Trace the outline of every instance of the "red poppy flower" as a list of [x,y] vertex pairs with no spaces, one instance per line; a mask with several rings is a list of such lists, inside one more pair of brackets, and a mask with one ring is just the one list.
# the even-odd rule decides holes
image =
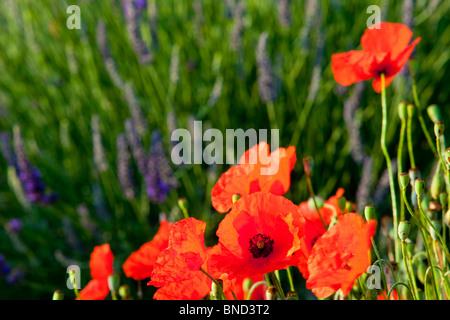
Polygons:
[[382,22],[371,29],[367,29],[361,39],[362,51],[353,50],[345,53],[341,53],[332,55],[332,69],[336,81],[342,85],[347,86],[357,82],[374,78],[373,87],[376,92],[381,92],[381,74],[385,73],[385,87],[389,86],[394,77],[403,67],[411,55],[416,44],[420,42],[421,38],[417,38],[410,45],[409,43],[412,37],[412,32],[407,26],[397,23]]
[[346,213],[340,217],[335,225],[328,229],[326,233],[317,240],[312,249],[308,261],[308,265],[309,277],[306,282],[306,287],[311,290],[318,298],[326,298],[335,292],[340,289],[344,295],[348,295],[352,287],[355,280],[366,271],[371,261],[370,249],[371,247],[371,237],[375,234],[376,224],[376,220],[369,220],[365,223],[360,215],[356,213]]
[[149,278],[153,270],[153,268],[157,258],[161,251],[168,247],[169,232],[171,228],[172,224],[167,222],[167,220],[162,220],[158,231],[152,240],[144,244],[136,251],[130,255],[123,265],[123,269],[126,276],[138,280]]
[[186,218],[175,223],[171,228],[167,248],[162,251],[158,257],[154,266],[153,272],[151,274],[151,281],[147,284],[159,287],[172,283],[191,279],[195,277],[206,260],[207,256],[206,249],[204,243],[204,233],[206,226],[205,222],[192,218]]
[[218,212],[224,213],[229,211],[232,205],[232,196],[237,193],[242,197],[259,191],[268,192],[278,195],[284,194],[290,188],[290,174],[296,162],[295,147],[291,146],[287,148],[278,148],[274,152],[270,153],[269,145],[264,141],[247,150],[241,157],[238,165],[232,167],[221,176],[213,188],[211,193],[212,205]]
[[219,225],[217,232],[219,243],[217,250],[211,254],[211,269],[226,273],[232,277],[244,277],[261,275],[276,270],[283,269],[295,263],[296,259],[293,254],[300,246],[300,240],[305,231],[305,221],[297,206],[284,197],[262,192],[258,192],[242,198],[234,203],[231,210]]
[[[309,277],[307,261],[312,248],[317,239],[323,235],[326,231],[322,221],[314,206],[311,206],[310,200],[300,203],[299,208],[301,213],[305,219],[306,222],[305,227],[305,235],[302,239],[300,252],[296,253],[299,258],[299,263],[298,267],[305,279]],[[341,188],[337,190],[336,194],[324,202],[324,204],[318,209],[327,226],[331,223],[333,217],[339,217],[342,213],[338,205],[337,200],[342,197],[345,189]]]
[[91,277],[93,278],[89,282],[79,293],[82,300],[101,300],[105,299],[109,292],[108,282],[108,278],[113,272],[113,263],[114,257],[110,249],[109,244],[104,244],[100,246],[96,246],[91,254],[90,261],[89,266],[90,264]]

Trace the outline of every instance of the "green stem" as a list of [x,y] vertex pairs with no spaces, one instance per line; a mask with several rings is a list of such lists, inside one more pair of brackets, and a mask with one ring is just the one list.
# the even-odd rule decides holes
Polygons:
[[[406,128],[407,134],[407,144],[410,161],[411,168],[416,168],[415,158],[414,155],[413,148],[412,135],[412,131],[411,127],[412,117],[410,116],[408,116],[407,123],[407,130]],[[398,171],[401,172],[403,171]]]
[[413,297],[414,297],[412,293],[411,289],[408,285],[403,282],[398,282],[394,284],[390,289],[388,293],[387,300],[389,300],[390,296],[391,293],[396,286],[401,285],[405,286],[408,290],[412,298]]
[[[406,127],[406,121],[402,120],[401,125],[399,142],[397,154],[397,172],[404,172],[403,167],[403,151],[404,139]],[[404,220],[405,218],[405,209],[404,205],[400,205],[400,220]]]
[[422,115],[422,111],[420,106],[420,102],[418,97],[417,90],[415,82],[415,77],[412,72],[410,72],[412,81],[412,90],[415,106],[416,104],[418,114],[418,118],[422,129],[426,137],[428,143],[435,157],[438,157],[437,152],[435,148],[429,132],[426,126]]
[[418,294],[417,288],[413,272],[412,273],[412,268],[410,264],[409,257],[407,254],[406,250],[406,246],[404,242],[402,241],[401,243],[404,262],[406,269],[406,271],[408,278],[410,286],[413,287],[414,296],[413,294],[413,300],[417,300],[419,295]]
[[290,288],[291,291],[295,291],[295,286],[293,282],[293,278],[291,272],[290,267],[287,267],[286,269],[289,282]]
[[314,206],[322,222],[325,229],[326,231],[328,228],[328,227],[323,218],[321,214],[318,206],[316,202],[315,195],[312,185],[311,180],[309,174],[306,174],[306,176],[307,184],[310,195],[310,196],[313,200]]
[[200,268],[200,271],[204,273],[207,277],[211,279],[214,284],[216,285],[220,292],[223,297],[223,300],[227,300],[227,299],[224,292],[223,293],[223,289],[222,287],[219,283],[202,268]]
[[277,128],[275,115],[275,111],[274,104],[273,102],[269,101],[266,105],[269,121],[272,129],[273,129]]
[[279,280],[276,276],[274,272],[270,272],[269,275],[269,277],[273,285],[274,285],[281,300],[286,300],[286,298],[283,290],[281,286],[281,284]]
[[[397,235],[398,221],[397,201],[395,188],[394,183],[393,169],[392,168],[391,160],[386,144],[387,122],[387,111],[386,98],[385,79],[385,75],[381,73],[381,95],[382,115],[381,144],[381,148],[385,158],[388,170],[389,175],[389,179],[391,198],[392,204],[393,216],[394,234]],[[398,263],[400,259],[400,249],[399,240],[397,236],[395,236],[395,259]]]
[[[382,261],[381,256],[377,246],[375,242],[372,237],[372,240],[371,238],[373,248],[376,256],[378,260],[378,261]],[[382,265],[381,264],[382,274],[381,272],[382,278],[384,284],[387,291],[388,285],[384,269]],[[393,274],[394,275],[392,266],[391,265],[391,270]]]
[[260,281],[255,283],[254,283],[250,289],[247,295],[246,301],[247,300],[251,300],[251,297],[254,291],[257,287],[261,285],[266,284],[266,281]]

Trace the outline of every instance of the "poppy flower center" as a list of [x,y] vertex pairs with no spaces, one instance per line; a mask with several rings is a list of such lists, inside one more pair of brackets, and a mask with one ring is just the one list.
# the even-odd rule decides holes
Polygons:
[[273,250],[273,246],[274,240],[272,240],[269,236],[262,234],[258,234],[249,239],[249,246],[248,250],[252,253],[253,257],[254,258],[267,257]]

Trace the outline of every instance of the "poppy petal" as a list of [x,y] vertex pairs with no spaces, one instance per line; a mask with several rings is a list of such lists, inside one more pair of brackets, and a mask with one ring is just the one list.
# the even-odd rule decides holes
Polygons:
[[81,300],[102,300],[106,298],[109,293],[110,289],[109,291],[108,283],[106,279],[94,279],[90,281],[89,281],[87,285],[79,292]]
[[100,246],[96,246],[91,254],[89,266],[90,266],[91,276],[94,279],[107,279],[109,275],[113,274],[113,263],[114,257],[111,251],[109,244],[104,244]]

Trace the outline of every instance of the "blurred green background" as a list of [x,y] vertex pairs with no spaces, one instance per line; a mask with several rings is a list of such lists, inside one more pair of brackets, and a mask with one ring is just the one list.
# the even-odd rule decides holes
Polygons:
[[[301,159],[306,156],[314,157],[313,185],[318,195],[328,199],[340,187],[346,188],[345,196],[360,205],[376,204],[379,217],[390,214],[387,181],[382,179],[386,166],[379,145],[381,121],[380,96],[373,91],[370,81],[344,88],[335,82],[330,66],[331,54],[360,48],[360,40],[370,16],[366,11],[369,5],[380,5],[382,21],[405,23],[412,28],[415,37],[422,38],[414,53],[416,60],[412,63],[422,109],[431,104],[440,106],[444,119],[448,119],[450,95],[446,74],[450,73],[450,0],[389,1],[331,0],[324,1],[226,0],[158,0],[136,1],[136,16],[126,20],[122,1],[2,0],[0,6],[0,130],[13,137],[14,128],[20,128],[26,153],[32,165],[39,169],[46,187],[58,193],[58,200],[50,205],[31,204],[21,196],[20,186],[5,157],[0,157],[0,252],[11,267],[23,274],[12,285],[5,275],[0,275],[0,299],[51,299],[54,290],[61,289],[69,300],[74,294],[66,287],[67,265],[76,264],[82,268],[82,286],[89,280],[89,256],[94,246],[109,242],[115,256],[115,268],[135,294],[137,284],[123,275],[120,267],[130,253],[152,238],[157,229],[161,211],[174,221],[182,217],[176,201],[181,197],[187,198],[190,215],[208,222],[207,244],[214,244],[215,228],[223,216],[215,212],[210,201],[210,190],[227,165],[196,165],[172,166],[179,185],[162,204],[151,202],[145,191],[144,179],[132,162],[137,191],[135,199],[128,200],[120,188],[117,171],[117,137],[125,131],[125,119],[140,119],[144,129],[141,136],[144,149],[149,152],[152,130],[157,129],[162,133],[167,155],[170,160],[170,136],[173,128],[189,128],[194,120],[203,120],[203,128],[216,128],[223,132],[227,129],[270,129],[267,105],[261,98],[258,86],[259,69],[256,52],[261,34],[267,32],[266,52],[272,73],[271,85],[274,91],[275,128],[280,129],[280,147],[296,146],[298,160],[292,175],[291,189],[284,195],[295,203],[306,202],[308,195]],[[396,157],[399,126],[397,106],[400,101],[413,102],[410,73],[406,68],[387,89],[389,116],[388,143],[392,158]],[[433,166],[433,158],[418,122],[413,122],[413,138],[417,165],[426,177]],[[80,7],[81,29],[68,29],[66,23],[71,14],[65,11],[73,3]],[[97,120],[104,156],[100,161],[95,161],[95,124]],[[23,228],[16,234],[7,228],[8,220],[20,219]],[[295,273],[302,297],[312,297],[303,287],[301,274]],[[153,290],[144,284],[144,297],[151,299]],[[432,132],[432,124],[424,110],[425,121]]]

